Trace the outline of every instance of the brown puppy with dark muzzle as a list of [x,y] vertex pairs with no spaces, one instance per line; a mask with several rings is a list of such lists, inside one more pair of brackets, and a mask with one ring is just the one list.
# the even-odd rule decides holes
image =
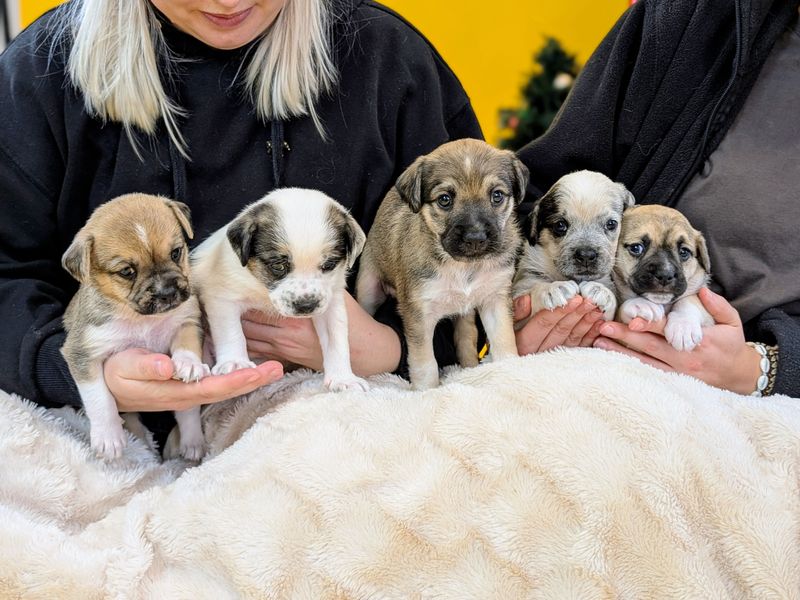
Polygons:
[[407,340],[409,373],[413,387],[419,389],[438,385],[439,375],[432,342],[435,325],[443,318],[456,317],[456,345],[459,362],[464,366],[477,365],[477,333],[474,312],[478,311],[490,342],[493,361],[517,354],[512,315],[511,284],[522,241],[514,210],[523,197],[528,177],[527,168],[509,151],[498,150],[480,140],[466,139],[447,143],[417,160],[401,175],[380,206],[362,254],[356,289],[358,301],[372,315],[388,295],[396,296]]
[[[98,454],[107,458],[118,458],[127,442],[115,401],[104,380],[103,363],[110,355],[132,347],[146,348],[154,352],[170,352],[176,377],[185,381],[197,380],[209,374],[209,369],[202,361],[202,338],[200,305],[190,289],[188,251],[184,236],[193,237],[187,205],[161,197],[142,194],[126,194],[99,206],[76,236],[62,258],[63,265],[81,284],[63,316],[67,336],[61,351],[78,388],[91,428],[91,445]],[[204,444],[198,408],[176,413],[181,436],[181,454],[192,460],[201,458]]]
[[627,324],[637,316],[651,322],[667,316],[664,334],[671,345],[678,350],[690,351],[703,339],[702,327],[712,325],[713,321],[696,294],[709,280],[710,264],[706,242],[702,234],[693,228],[683,214],[674,209],[658,205],[639,205],[626,210],[623,218],[615,265],[612,275],[621,303],[617,318]]

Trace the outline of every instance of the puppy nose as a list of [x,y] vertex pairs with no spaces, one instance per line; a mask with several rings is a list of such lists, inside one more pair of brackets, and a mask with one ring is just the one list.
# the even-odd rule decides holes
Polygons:
[[295,313],[300,315],[304,314],[308,314],[314,311],[320,304],[319,298],[312,296],[303,296],[293,301],[292,306]]
[[593,262],[597,259],[597,251],[591,248],[580,248],[576,250],[575,255],[576,260],[584,264],[589,264]]
[[663,286],[669,285],[671,283],[675,280],[676,276],[674,269],[668,268],[664,268],[662,265],[652,264],[648,268],[648,272]]
[[481,229],[470,229],[463,234],[462,238],[465,242],[472,243],[479,243],[486,242],[488,238],[485,230]]
[[172,279],[164,280],[157,282],[153,287],[151,291],[152,297],[157,300],[170,300],[174,298],[178,292],[177,279],[173,278]]

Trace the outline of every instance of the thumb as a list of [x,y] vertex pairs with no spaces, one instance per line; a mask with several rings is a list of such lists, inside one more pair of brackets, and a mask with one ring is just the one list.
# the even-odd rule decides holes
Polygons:
[[118,354],[115,361],[120,364],[118,375],[126,379],[147,381],[152,380],[168,380],[172,377],[174,369],[170,358],[162,354],[155,354],[143,349],[131,349]]
[[736,309],[724,298],[707,288],[703,288],[699,291],[698,295],[704,307],[709,313],[717,324],[721,324],[733,326],[741,327],[741,319]]
[[514,309],[514,313],[513,317],[514,321],[522,320],[530,315],[531,307],[530,295],[526,295],[515,298],[513,305]]

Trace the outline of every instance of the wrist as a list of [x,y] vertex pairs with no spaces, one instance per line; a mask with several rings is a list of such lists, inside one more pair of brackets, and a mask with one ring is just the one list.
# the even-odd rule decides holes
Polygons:
[[768,346],[760,342],[747,342],[747,346],[751,348],[758,356],[758,364],[759,368],[756,383],[749,395],[758,397],[770,395],[773,391],[775,384],[777,372],[777,365],[778,355],[777,346]]

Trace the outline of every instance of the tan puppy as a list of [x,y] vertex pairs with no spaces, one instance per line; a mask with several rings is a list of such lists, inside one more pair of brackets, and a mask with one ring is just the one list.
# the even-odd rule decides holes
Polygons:
[[[623,212],[634,203],[634,197],[623,184],[614,182],[601,173],[585,170],[568,174],[559,179],[535,205],[530,217],[529,241],[516,273],[513,289],[514,298],[530,293],[532,316],[543,309],[551,310],[564,306],[575,296],[579,294],[593,302],[604,314],[606,320],[614,319],[617,303],[611,279]],[[526,320],[516,324],[519,329],[525,324]]]
[[478,310],[489,340],[494,361],[517,354],[512,317],[511,282],[522,241],[516,221],[515,208],[523,197],[529,172],[512,152],[498,150],[479,140],[459,140],[442,145],[431,153],[419,158],[401,175],[380,206],[363,252],[357,283],[357,299],[371,315],[388,295],[396,296],[407,340],[409,373],[413,387],[419,389],[438,385],[439,377],[432,341],[435,326],[443,318],[456,316],[456,344],[459,361],[464,367],[477,365],[477,332],[473,311]]
[[222,374],[255,365],[248,357],[246,340],[241,323],[241,315],[250,308],[289,318],[310,318],[320,341],[326,385],[333,391],[352,389],[368,390],[368,383],[353,373],[350,361],[347,314],[345,304],[346,276],[364,246],[365,235],[359,225],[344,207],[320,191],[300,188],[280,188],[244,208],[234,220],[214,233],[192,252],[193,280],[208,322],[215,358],[213,373]]
[[[193,237],[187,205],[160,197],[141,194],[128,194],[107,202],[96,209],[63,256],[62,265],[82,284],[63,315],[67,336],[61,351],[78,388],[91,428],[91,447],[102,457],[116,458],[121,455],[126,439],[115,401],[104,380],[103,363],[110,355],[132,347],[146,348],[154,352],[170,352],[175,370],[175,377],[187,381],[197,380],[209,374],[209,368],[201,362],[202,344],[199,302],[190,290],[188,252],[184,236]],[[192,460],[200,459],[203,451],[203,438],[198,408],[176,413],[181,435],[181,454]]]
[[689,351],[699,344],[703,336],[702,327],[712,325],[713,321],[696,294],[709,280],[710,265],[706,242],[702,234],[693,228],[685,217],[678,210],[658,205],[641,205],[625,212],[613,276],[621,302],[618,318],[626,324],[637,316],[651,322],[667,316],[664,336],[675,349]]

